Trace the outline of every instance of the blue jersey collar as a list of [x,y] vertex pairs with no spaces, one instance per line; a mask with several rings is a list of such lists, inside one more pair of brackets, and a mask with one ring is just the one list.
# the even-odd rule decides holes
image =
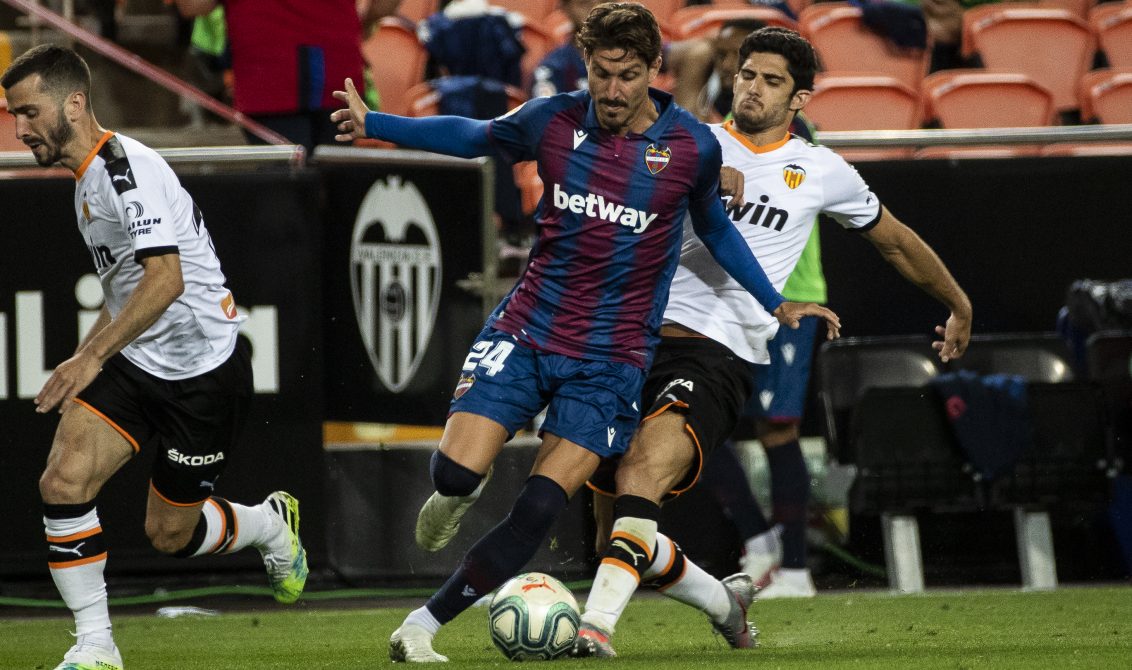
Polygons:
[[[672,95],[663,91],[649,87],[649,96],[658,111],[658,117],[651,126],[641,134],[645,137],[655,142],[660,140],[676,115],[677,109]],[[587,109],[585,119],[585,127],[594,130],[604,130],[597,121],[595,107],[592,97],[587,92]]]

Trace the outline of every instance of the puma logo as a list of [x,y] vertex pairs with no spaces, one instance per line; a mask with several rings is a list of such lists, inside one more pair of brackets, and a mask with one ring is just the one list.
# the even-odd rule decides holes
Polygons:
[[635,552],[628,543],[620,539],[612,541],[611,546],[617,547],[629,554],[632,558],[634,567],[638,567],[638,557],[643,558],[647,558],[647,554]]
[[127,169],[124,175],[112,175],[112,183],[122,181],[126,182],[128,184],[132,183],[132,178],[131,180],[130,173],[132,168],[127,168]]
[[51,544],[49,544],[49,550],[61,553],[74,553],[77,557],[82,558],[81,547],[87,543],[85,541],[72,548],[66,548]]

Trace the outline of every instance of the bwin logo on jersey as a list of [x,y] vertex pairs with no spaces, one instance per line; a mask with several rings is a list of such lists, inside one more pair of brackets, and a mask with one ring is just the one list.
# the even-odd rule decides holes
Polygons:
[[376,181],[360,204],[352,236],[351,251],[351,290],[361,338],[377,376],[390,391],[398,394],[410,384],[422,360],[434,327],[440,297],[441,263],[439,236],[429,208],[417,187],[411,183],[403,183],[399,176],[390,176],[387,181]]

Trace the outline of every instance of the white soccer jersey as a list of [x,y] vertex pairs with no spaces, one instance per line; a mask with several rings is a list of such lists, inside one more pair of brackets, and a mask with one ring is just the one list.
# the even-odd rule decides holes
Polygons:
[[[776,144],[758,147],[737,133],[730,122],[710,126],[722,147],[723,165],[736,168],[745,175],[743,207],[729,207],[727,211],[777,290],[781,291],[804,249],[819,211],[830,216],[847,229],[866,230],[880,220],[880,203],[854,168],[830,150],[791,136]],[[759,303],[718,265],[686,220],[680,262],[671,284],[669,300],[664,315],[665,322],[680,324],[722,343],[740,357],[754,363],[769,363],[767,341],[775,336],[779,324]]]
[[239,317],[201,213],[166,162],[153,150],[128,137],[107,132],[77,171],[75,198],[78,227],[91,254],[102,285],[106,304],[112,319],[118,315],[144,274],[140,259],[172,252],[179,254],[185,290],[151,327],[123,349],[122,354],[138,367],[158,377],[172,381],[206,373],[226,361],[235,347]]

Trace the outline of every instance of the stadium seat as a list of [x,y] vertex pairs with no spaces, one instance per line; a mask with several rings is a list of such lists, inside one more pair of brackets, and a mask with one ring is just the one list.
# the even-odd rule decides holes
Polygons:
[[1086,122],[1095,121],[1105,124],[1132,124],[1132,68],[1112,70],[1108,69],[1095,70],[1086,74],[1080,82],[1080,95],[1081,119]]
[[424,71],[428,56],[426,50],[418,41],[414,24],[401,17],[386,17],[381,20],[377,28],[361,45],[363,56],[372,73],[373,79],[381,98],[381,111],[403,115],[407,112],[409,101],[405,94],[410,88],[423,81]]
[[817,361],[818,381],[818,398],[822,408],[823,427],[830,453],[843,464],[854,461],[853,446],[849,438],[848,421],[854,407],[868,388],[921,387],[942,370],[927,337],[902,337],[843,338],[822,344]]
[[841,2],[824,2],[805,7],[799,18],[800,32],[812,42],[823,68],[828,71],[877,73],[892,76],[917,91],[927,69],[927,56],[924,50],[902,50],[892,45],[887,39],[863,26],[860,8]]
[[401,0],[397,9],[397,14],[411,21],[416,22],[421,21],[439,10],[439,0]]
[[1027,74],[1052,93],[1056,110],[1062,112],[1077,109],[1077,81],[1091,67],[1096,49],[1096,38],[1086,21],[1068,10],[1021,3],[999,3],[973,7],[963,13],[962,50],[965,56],[978,55],[986,68]]
[[1097,6],[1089,13],[1089,22],[1098,37],[1100,50],[1104,52],[1110,67],[1132,68],[1132,3],[1123,3],[1109,2]]
[[574,29],[573,23],[569,16],[559,9],[557,9],[540,22],[540,25],[545,26],[545,31],[549,34],[556,45],[563,44],[572,37]]
[[1041,151],[1041,156],[1125,156],[1132,155],[1132,142],[1082,142],[1078,143],[1057,143],[1044,146]]
[[1097,4],[1097,0],[1038,0],[1038,4],[1043,7],[1049,7],[1070,10],[1073,14],[1082,18],[1087,18],[1090,10]]
[[637,0],[651,11],[659,23],[664,24],[669,24],[671,19],[676,11],[685,5],[685,0]]
[[500,7],[523,15],[527,21],[542,25],[542,20],[555,10],[558,0],[488,0],[489,5]]
[[520,39],[526,50],[521,59],[522,85],[524,89],[529,91],[533,83],[534,71],[546,55],[560,44],[558,40],[542,28],[529,22],[525,22],[521,30]]
[[1063,338],[1054,332],[1041,333],[978,335],[972,336],[967,352],[961,357],[950,362],[951,370],[968,370],[982,375],[993,374],[1018,375],[1031,382],[1058,383],[1074,380],[1070,351]]
[[769,25],[785,27],[797,31],[798,27],[797,23],[785,13],[770,7],[749,6],[743,7],[717,7],[709,5],[685,8],[682,12],[704,9],[683,16],[678,12],[671,22],[672,28],[682,39],[706,37],[714,37],[725,23],[736,20],[759,20]]
[[816,125],[819,131],[876,130],[901,130],[919,128],[921,118],[920,99],[916,91],[892,77],[876,75],[861,75],[842,73],[825,73],[817,75],[814,93],[805,108],[806,114]]
[[0,97],[0,151],[26,151],[28,147],[16,138],[15,119],[8,111],[7,103],[5,98]]
[[522,210],[525,215],[533,214],[543,193],[543,183],[538,174],[536,161],[524,161],[514,164],[513,169],[515,182],[521,192]]
[[1025,74],[971,69],[937,71],[924,79],[923,88],[925,119],[936,121],[945,128],[1037,127],[1050,125],[1054,120],[1054,103],[1051,93]]

